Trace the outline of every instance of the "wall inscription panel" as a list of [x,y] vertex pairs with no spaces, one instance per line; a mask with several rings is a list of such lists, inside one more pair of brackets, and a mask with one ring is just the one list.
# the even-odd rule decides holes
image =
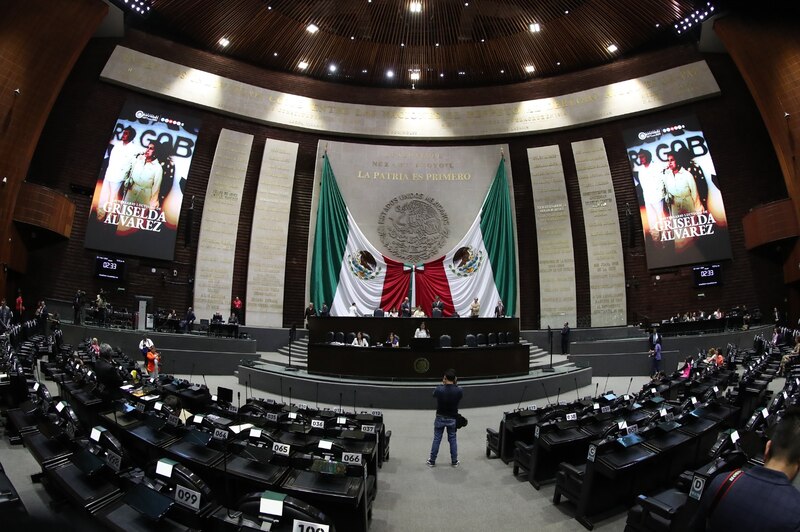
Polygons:
[[553,97],[499,104],[453,107],[406,107],[369,105],[320,100],[261,88],[118,46],[101,72],[101,79],[139,91],[253,121],[282,127],[334,133],[340,135],[381,138],[447,139],[509,136],[574,127],[639,113],[719,94],[720,90],[706,62],[699,61],[637,78]]
[[194,308],[197,319],[210,319],[215,312],[221,312],[226,320],[230,311],[235,252],[244,184],[254,136],[222,128],[220,133],[211,168],[204,202],[195,271]]
[[286,258],[289,220],[298,150],[298,143],[267,139],[260,171],[251,233],[246,302],[247,324],[255,326],[282,327]]
[[572,143],[583,211],[587,248],[590,288],[591,326],[596,327],[626,325],[626,293],[624,263],[618,213],[613,184],[603,139],[598,138]]
[[562,328],[564,322],[568,322],[575,327],[577,323],[576,280],[571,221],[563,168],[559,147],[555,145],[527,149],[534,204],[539,263],[540,299],[540,327]]

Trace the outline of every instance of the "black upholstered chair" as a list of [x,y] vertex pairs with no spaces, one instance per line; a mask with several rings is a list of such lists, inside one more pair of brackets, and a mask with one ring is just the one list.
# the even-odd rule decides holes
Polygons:
[[469,347],[477,347],[477,340],[474,334],[467,334],[465,338],[465,342],[468,348]]
[[439,346],[443,348],[448,348],[452,346],[451,342],[451,338],[450,336],[445,334],[440,336],[439,345]]
[[344,333],[340,331],[335,333],[335,341],[339,343],[344,343],[345,339]]
[[442,310],[437,308],[432,310],[431,317],[435,318],[439,318],[442,317]]
[[356,336],[356,333],[352,332],[348,332],[346,336],[345,343],[349,345],[350,343],[351,345]]
[[487,339],[489,345],[497,345],[498,341],[496,333],[489,333]]
[[326,334],[325,338],[325,342],[328,343],[332,343],[334,340],[335,339],[335,335],[333,331],[328,331]]
[[484,347],[487,346],[487,342],[486,335],[485,333],[478,333],[477,338],[477,342],[478,346]]

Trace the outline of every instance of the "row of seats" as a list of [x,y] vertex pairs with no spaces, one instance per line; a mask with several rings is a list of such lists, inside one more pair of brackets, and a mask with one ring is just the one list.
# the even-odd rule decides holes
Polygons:
[[[44,368],[59,385],[61,397],[52,397],[45,384],[29,373],[29,398],[8,416],[15,432],[42,467],[42,475],[62,490],[67,497],[112,530],[135,529],[155,519],[164,530],[208,529],[231,530],[269,525],[272,530],[293,530],[293,518],[345,530],[367,530],[377,489],[377,469],[389,456],[390,431],[384,430],[382,412],[349,413],[247,397],[244,406],[233,406],[233,392],[221,387],[215,397],[203,386],[165,376],[154,382],[125,384],[114,401],[101,397],[102,386],[92,365],[92,352],[84,344],[74,351],[63,345]],[[122,375],[129,372],[136,365],[119,352],[113,362]],[[191,416],[178,412],[169,396],[179,397],[184,406],[193,410]],[[263,509],[279,506],[282,499],[283,518]]]
[[565,498],[575,505],[577,520],[590,530],[596,518],[632,501],[637,495],[669,484],[685,470],[702,464],[716,440],[720,429],[733,427],[738,421],[740,407],[732,403],[730,397],[723,397],[723,390],[737,379],[730,369],[698,365],[690,379],[681,379],[677,373],[649,383],[639,393],[618,395],[608,391],[594,398],[587,397],[571,403],[548,404],[546,408],[530,408],[504,413],[499,430],[487,429],[486,457],[494,455],[513,465],[513,475],[523,473],[537,490],[543,483],[555,481],[554,504],[558,504]]
[[[736,430],[729,430],[720,433],[704,464],[697,469],[685,471],[671,487],[650,495],[640,494],[628,514],[625,530],[629,532],[661,532],[685,530],[690,526],[706,487],[715,476],[737,469],[745,470],[755,465],[763,465],[763,453],[768,429],[779,422],[783,409],[800,403],[800,377],[786,378],[782,392],[773,397],[768,393],[761,396],[761,401],[747,417],[746,422]],[[779,362],[780,350],[764,342],[759,349],[737,352],[733,358],[736,364],[743,369],[742,381],[770,380]]]

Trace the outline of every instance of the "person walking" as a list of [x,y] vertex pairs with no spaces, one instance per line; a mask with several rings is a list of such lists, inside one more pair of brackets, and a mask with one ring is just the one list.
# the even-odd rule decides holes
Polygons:
[[434,435],[429,459],[426,462],[429,467],[435,467],[436,461],[444,430],[447,430],[448,439],[452,467],[459,467],[456,428],[456,418],[458,414],[458,406],[463,396],[463,390],[457,384],[457,377],[454,369],[447,369],[443,377],[442,384],[435,388],[433,395],[437,401],[437,407],[434,425]]

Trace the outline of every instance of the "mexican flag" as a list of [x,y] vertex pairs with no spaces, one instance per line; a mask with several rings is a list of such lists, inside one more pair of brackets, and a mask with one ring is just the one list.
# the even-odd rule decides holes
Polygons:
[[493,317],[498,301],[502,299],[505,307],[504,315],[514,316],[516,301],[516,249],[514,235],[513,218],[504,158],[502,158],[495,176],[479,213],[466,234],[458,244],[442,258],[426,263],[424,269],[417,273],[415,280],[417,297],[417,302],[425,308],[430,308],[430,304],[437,294],[445,303],[445,315],[451,315],[454,310],[461,317],[470,316],[470,305],[477,296],[480,307],[480,317]]
[[311,283],[311,299],[318,310],[326,303],[332,316],[348,316],[351,305],[355,302],[359,315],[371,315],[376,308],[388,309],[399,305],[409,292],[410,275],[403,270],[403,264],[383,256],[364,236],[343,200],[328,158],[325,154],[312,260]]
[[409,292],[413,275],[413,305],[420,305],[427,315],[431,315],[431,305],[437,295],[444,303],[444,316],[450,316],[455,312],[462,317],[469,316],[471,303],[477,296],[480,304],[480,316],[492,316],[499,299],[505,303],[505,315],[514,316],[516,308],[516,261],[513,219],[504,159],[500,161],[499,167],[478,215],[465,235],[454,249],[444,256],[421,265],[410,267],[384,256],[365,238],[343,200],[327,155],[325,154],[312,260],[311,283],[311,298],[317,309],[328,303],[332,316],[346,316],[354,302],[360,315],[370,315],[378,307],[388,310],[392,307],[398,307]]

